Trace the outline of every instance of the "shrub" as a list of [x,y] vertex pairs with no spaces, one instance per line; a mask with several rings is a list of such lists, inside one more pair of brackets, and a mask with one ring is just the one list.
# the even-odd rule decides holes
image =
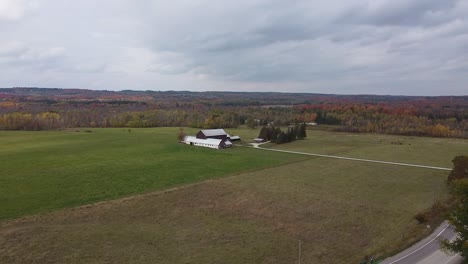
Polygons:
[[449,211],[451,207],[451,203],[447,200],[448,201],[437,201],[429,208],[421,212],[418,212],[414,217],[420,224],[424,223],[435,224],[439,224],[440,221],[447,217]]
[[415,216],[414,218],[417,220],[419,224],[426,223],[428,221],[427,216],[428,215],[424,212],[418,212]]
[[464,178],[468,178],[468,156],[456,156],[452,161],[454,165],[453,169],[450,173],[448,177],[448,182],[451,182],[455,180]]

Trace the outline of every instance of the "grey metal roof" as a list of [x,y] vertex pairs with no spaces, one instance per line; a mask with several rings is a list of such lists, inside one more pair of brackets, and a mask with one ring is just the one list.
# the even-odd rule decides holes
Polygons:
[[201,130],[201,131],[204,135],[208,137],[209,136],[218,136],[227,135],[227,133],[223,130],[225,129],[207,129],[205,130]]

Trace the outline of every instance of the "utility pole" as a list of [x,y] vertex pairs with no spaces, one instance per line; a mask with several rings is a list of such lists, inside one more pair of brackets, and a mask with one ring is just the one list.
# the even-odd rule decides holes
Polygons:
[[298,264],[301,264],[301,240],[299,240],[298,243],[299,243],[298,248]]

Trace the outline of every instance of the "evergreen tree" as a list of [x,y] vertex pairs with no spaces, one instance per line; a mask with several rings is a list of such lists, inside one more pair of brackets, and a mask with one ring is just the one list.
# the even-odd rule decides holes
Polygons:
[[282,132],[280,128],[278,126],[275,130],[276,137],[278,137],[278,135]]
[[287,135],[288,141],[286,142],[291,142],[295,140],[297,136],[296,131],[294,127],[288,127],[288,130]]
[[275,143],[278,137],[278,133],[276,128],[274,127],[270,127],[271,134],[270,141],[270,142]]
[[306,124],[304,123],[302,123],[299,128],[298,133],[298,139],[302,139],[301,140],[306,138],[307,137],[306,132]]
[[260,131],[258,138],[265,139],[263,140],[268,141],[269,139],[268,135],[268,131],[267,127],[263,126]]
[[291,127],[288,127],[286,134],[285,132],[286,136],[286,142],[290,142],[291,140]]
[[267,134],[268,140],[272,141],[270,140],[272,139],[274,132],[274,127],[272,126],[268,126],[267,129]]
[[296,140],[298,138],[299,134],[299,123],[297,121],[295,122],[294,131],[293,140]]
[[281,131],[278,135],[276,142],[277,144],[281,144],[289,142],[288,141],[288,135],[285,133]]

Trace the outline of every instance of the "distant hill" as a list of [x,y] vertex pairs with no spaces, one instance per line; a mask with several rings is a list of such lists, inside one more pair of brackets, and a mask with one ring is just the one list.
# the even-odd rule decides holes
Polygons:
[[180,91],[143,91],[127,90],[119,91],[76,89],[48,88],[24,87],[16,87],[12,88],[0,88],[0,94],[23,100],[29,100],[33,101],[46,99],[63,101],[72,100],[94,100],[103,101],[119,99],[139,102],[140,101],[146,102],[150,99],[156,101],[169,100],[188,101],[199,100],[216,102],[221,105],[291,105],[342,102],[371,103],[422,100],[436,100],[453,98],[459,100],[468,100],[468,96],[401,96],[379,95],[345,95],[302,93],[255,92],[224,92],[214,91],[202,92]]

